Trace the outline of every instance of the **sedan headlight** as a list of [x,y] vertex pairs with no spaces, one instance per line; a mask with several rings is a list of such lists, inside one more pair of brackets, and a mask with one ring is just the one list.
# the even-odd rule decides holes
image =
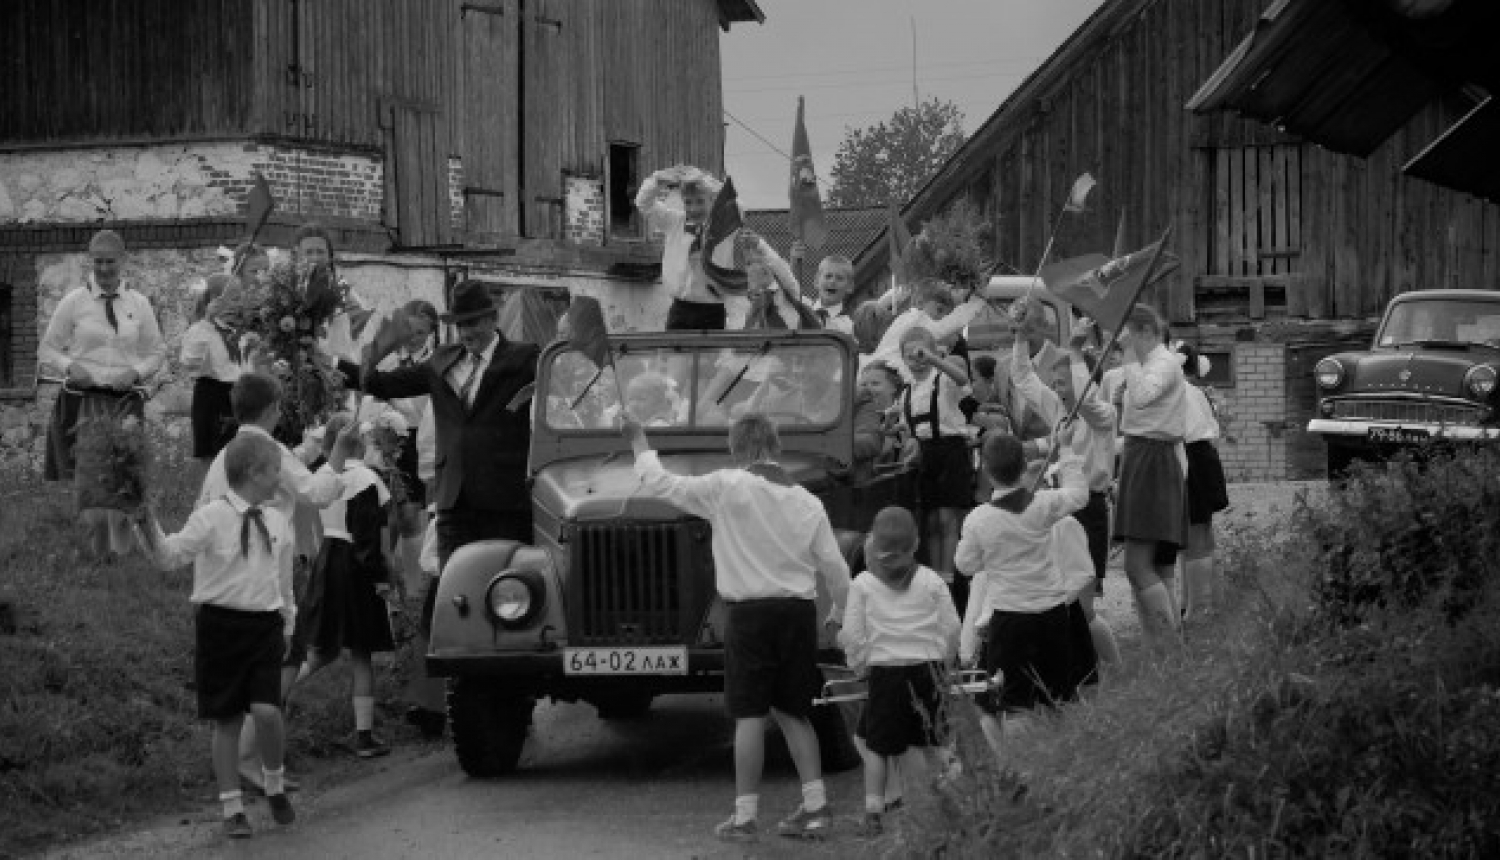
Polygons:
[[1330,389],[1336,388],[1344,381],[1344,366],[1335,358],[1325,358],[1317,363],[1314,373],[1317,383],[1321,388]]
[[1475,365],[1464,376],[1465,387],[1477,398],[1486,398],[1494,391],[1497,379],[1497,372],[1494,367],[1487,365]]
[[526,626],[539,616],[545,602],[545,588],[540,576],[535,571],[523,570],[505,570],[491,582],[486,593],[486,606],[491,616],[503,626],[509,628],[518,628]]

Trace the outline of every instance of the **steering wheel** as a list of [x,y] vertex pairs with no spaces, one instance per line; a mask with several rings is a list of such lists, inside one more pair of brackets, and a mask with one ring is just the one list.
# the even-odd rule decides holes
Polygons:
[[782,410],[784,411],[769,411],[762,413],[769,419],[776,423],[781,423],[780,419],[786,419],[786,423],[793,424],[800,424],[804,425],[813,423],[807,416],[798,413]]

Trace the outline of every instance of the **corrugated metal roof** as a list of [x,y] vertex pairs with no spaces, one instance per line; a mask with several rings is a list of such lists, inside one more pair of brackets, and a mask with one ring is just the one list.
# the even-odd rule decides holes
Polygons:
[[[853,259],[874,235],[883,231],[886,223],[887,209],[883,207],[837,208],[825,209],[825,217],[829,232],[828,240],[820,251],[809,250],[804,266],[804,286],[810,286],[818,266],[824,257],[837,254]],[[791,233],[788,209],[747,210],[744,214],[745,225],[763,237],[784,258],[790,259]]]

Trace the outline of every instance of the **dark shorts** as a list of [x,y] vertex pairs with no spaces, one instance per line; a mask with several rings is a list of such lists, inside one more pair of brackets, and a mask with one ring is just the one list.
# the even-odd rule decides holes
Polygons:
[[871,666],[868,682],[868,699],[856,727],[856,734],[864,739],[870,751],[883,756],[897,756],[910,748],[939,745],[944,732],[945,714],[941,684],[947,676],[941,663],[924,663],[907,666]]
[[727,322],[726,306],[718,302],[697,302],[674,299],[669,309],[665,329],[670,330],[725,330]]
[[236,436],[238,425],[231,410],[230,393],[233,384],[209,377],[199,377],[194,384],[190,411],[194,459],[212,459]]
[[285,647],[283,618],[279,612],[247,612],[204,604],[196,609],[194,666],[199,717],[217,720],[243,715],[254,704],[281,705],[280,673]]
[[766,716],[771,708],[793,716],[805,717],[810,714],[813,700],[821,689],[822,677],[817,665],[818,632],[815,601],[788,598],[729,602],[725,638],[725,703],[729,716],[736,719]]
[[934,440],[919,440],[920,456],[918,471],[918,493],[920,506],[927,511],[943,508],[972,508],[974,492],[973,485],[974,476],[969,445],[966,439],[959,437],[945,437]]
[[1075,663],[1084,656],[1073,654],[1077,633],[1068,603],[1037,613],[995,611],[991,619],[982,664],[987,674],[992,675],[998,670],[1004,673],[1000,691],[979,696],[979,705],[989,713],[1026,711],[1039,706],[1053,706],[1074,699],[1080,673]]

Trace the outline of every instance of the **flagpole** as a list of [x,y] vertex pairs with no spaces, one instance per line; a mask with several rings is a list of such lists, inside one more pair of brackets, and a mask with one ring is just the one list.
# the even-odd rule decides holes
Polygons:
[[[1075,396],[1073,406],[1058,427],[1070,427],[1076,419],[1081,403],[1102,377],[1106,358],[1115,347],[1128,321],[1130,312],[1138,302],[1142,293],[1151,282],[1175,225],[1169,224],[1156,246],[1141,280],[1136,286],[1120,323],[1116,325],[1106,346],[1084,386]],[[1052,445],[1047,457],[1031,488],[1033,494],[1039,490],[1045,479],[1046,473],[1059,454],[1062,444],[1060,438]]]

